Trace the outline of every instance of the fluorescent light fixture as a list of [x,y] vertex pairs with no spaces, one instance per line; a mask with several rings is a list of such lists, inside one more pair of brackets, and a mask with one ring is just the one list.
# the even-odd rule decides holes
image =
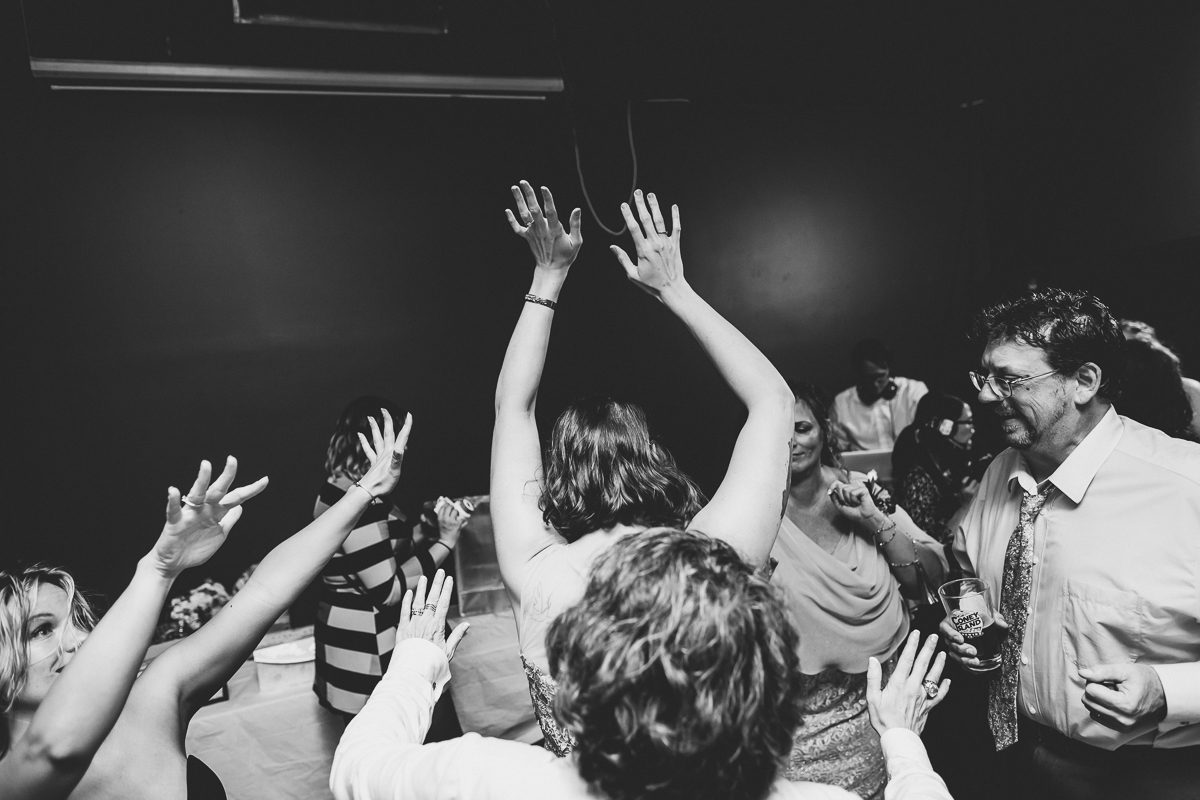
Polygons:
[[265,86],[336,90],[486,95],[496,94],[517,95],[543,95],[563,92],[562,77],[514,77],[372,72],[184,64],[125,62],[30,58],[32,76],[58,81],[83,81],[141,83],[181,83],[214,86]]

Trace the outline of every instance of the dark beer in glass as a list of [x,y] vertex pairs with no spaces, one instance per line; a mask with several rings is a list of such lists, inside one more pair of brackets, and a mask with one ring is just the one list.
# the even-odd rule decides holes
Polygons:
[[980,666],[976,667],[963,664],[964,669],[974,672],[990,672],[1000,667],[1000,631],[995,624],[995,614],[988,595],[988,583],[976,577],[948,582],[939,588],[939,594],[948,618],[966,642],[975,648]]

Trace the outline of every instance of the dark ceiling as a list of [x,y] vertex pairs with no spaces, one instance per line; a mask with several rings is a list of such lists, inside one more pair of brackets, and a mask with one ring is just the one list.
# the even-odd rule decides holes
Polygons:
[[1199,24],[1196,3],[1012,2],[810,2],[801,0],[715,3],[611,0],[295,0],[242,0],[243,8],[289,6],[332,17],[443,23],[446,34],[368,32],[233,24],[233,0],[25,0],[24,11],[30,52],[35,57],[532,77],[563,74],[576,98],[659,99],[808,106],[938,107],[1000,97],[1103,90],[1132,66],[1153,58],[1161,39]]

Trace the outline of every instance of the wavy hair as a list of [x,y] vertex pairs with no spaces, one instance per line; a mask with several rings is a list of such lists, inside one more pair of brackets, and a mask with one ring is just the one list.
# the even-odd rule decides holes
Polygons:
[[28,658],[29,639],[28,622],[33,610],[38,588],[43,582],[62,588],[68,598],[72,623],[81,630],[91,630],[97,622],[91,604],[76,587],[74,580],[66,571],[38,564],[27,568],[19,573],[0,572],[0,757],[8,751],[8,727],[3,721],[11,711],[16,700],[24,688],[29,665]]
[[541,499],[544,520],[571,542],[588,533],[620,524],[654,526],[685,526],[706,502],[697,485],[679,469],[670,453],[651,439],[645,415],[638,406],[605,398],[595,398],[573,402],[555,421],[545,457],[545,474]]
[[823,465],[840,469],[842,465],[838,449],[838,444],[830,417],[829,403],[823,390],[814,384],[808,382],[794,381],[789,383],[796,402],[801,402],[805,404],[816,421],[822,437],[822,445],[820,459]]
[[1050,288],[1030,293],[1015,300],[998,303],[982,311],[975,322],[975,336],[988,343],[1010,340],[1043,350],[1049,366],[1061,375],[1069,375],[1086,363],[1095,363],[1101,369],[1101,384],[1097,394],[1110,401],[1119,395],[1126,354],[1124,334],[1106,305],[1090,293]]
[[732,546],[699,533],[655,528],[617,541],[594,562],[582,600],[551,623],[546,640],[550,669],[558,685],[554,709],[556,720],[573,734],[579,773],[592,789],[609,800],[704,800],[733,797],[755,799],[766,797],[792,747],[792,737],[801,720],[798,639],[779,594],[738,556]]
[[397,434],[405,421],[406,413],[396,403],[383,398],[371,396],[360,396],[351,402],[343,411],[328,446],[325,466],[327,477],[345,477],[351,480],[359,480],[369,468],[369,462],[358,438],[358,433],[364,434],[370,442],[371,434],[368,418],[373,417],[383,431],[383,419],[379,409],[386,409],[391,415]]

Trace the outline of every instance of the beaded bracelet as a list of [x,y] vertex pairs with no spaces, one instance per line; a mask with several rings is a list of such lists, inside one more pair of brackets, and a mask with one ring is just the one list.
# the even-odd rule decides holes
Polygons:
[[[882,526],[873,534],[876,538],[890,530],[897,530],[897,525],[895,520],[889,518],[888,522],[883,526]],[[892,537],[885,541],[881,542],[877,540],[876,543],[877,547],[883,547],[890,543],[895,537],[897,533],[893,533]]]
[[890,568],[902,568],[916,565],[920,562],[918,549],[913,539],[905,534],[913,548],[914,559],[912,561],[899,564],[897,564],[887,561]]
[[530,293],[525,295],[525,301],[541,305],[546,307],[552,310],[556,310],[557,303],[554,301],[539,297]]

